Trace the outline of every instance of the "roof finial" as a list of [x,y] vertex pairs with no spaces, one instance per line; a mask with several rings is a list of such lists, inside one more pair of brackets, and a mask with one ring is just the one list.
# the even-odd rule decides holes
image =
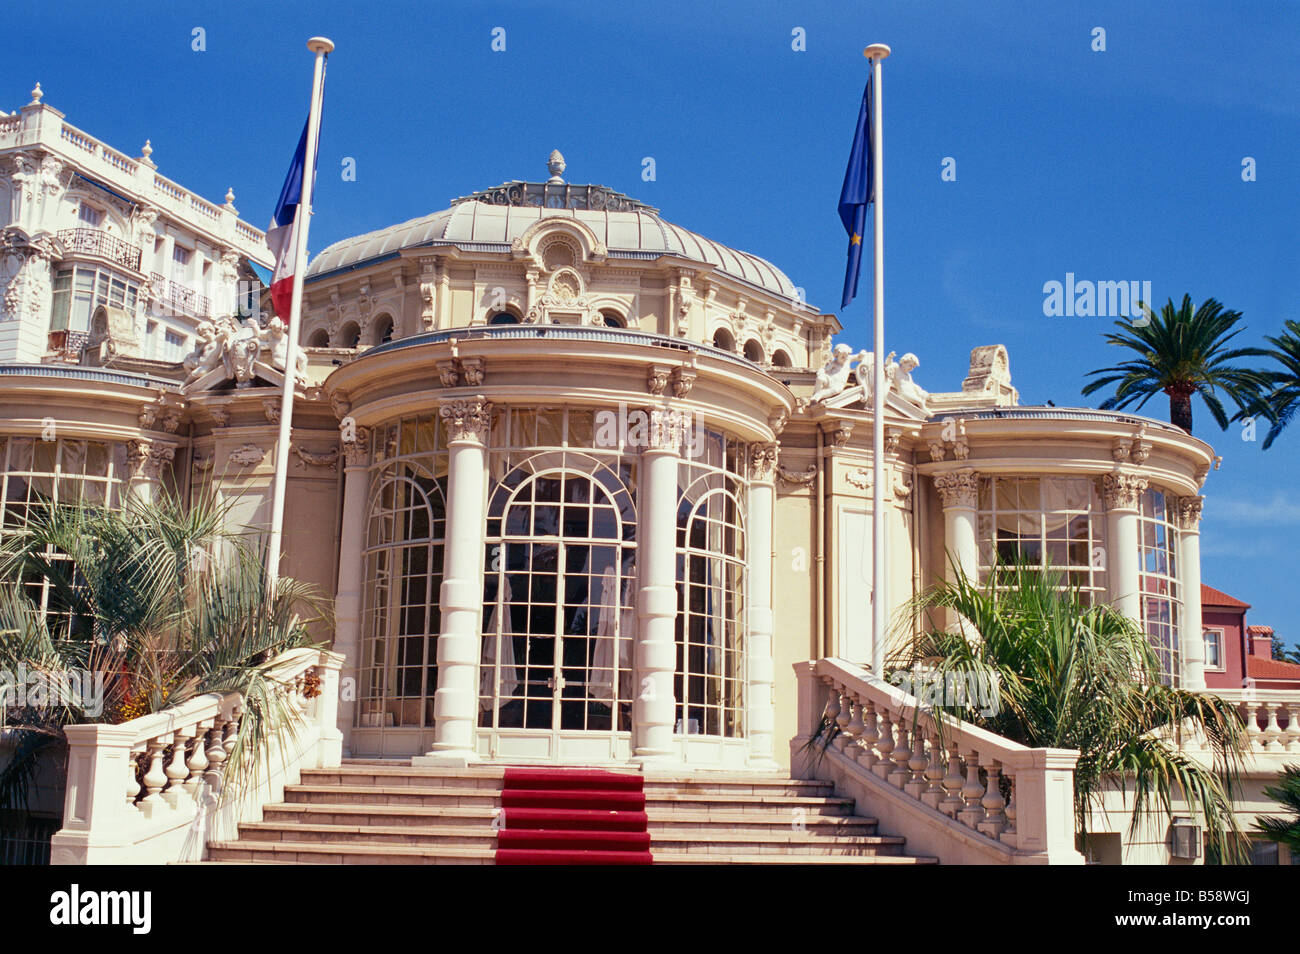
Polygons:
[[146,139],[146,142],[142,148],[142,157],[148,159],[151,155],[153,151],[151,144],[151,140]]
[[31,91],[32,100],[29,105],[38,105],[43,97],[43,92],[39,80]]
[[233,187],[229,187],[225,196],[225,206],[233,208],[235,196],[233,191]]
[[550,183],[557,184],[562,184],[564,180],[560,177],[567,167],[563,156],[558,149],[554,149],[550,155],[548,162],[548,169],[551,175]]

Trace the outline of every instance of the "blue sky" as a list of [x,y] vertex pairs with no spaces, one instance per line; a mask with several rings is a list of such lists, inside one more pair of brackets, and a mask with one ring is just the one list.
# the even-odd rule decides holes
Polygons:
[[[50,3],[36,33],[11,28],[0,35],[5,81],[0,108],[18,108],[36,79],[72,123],[134,155],[148,137],[162,173],[215,200],[233,185],[243,217],[266,224],[305,112],[310,80],[309,34],[329,34],[338,45],[330,64],[312,247],[443,208],[449,199],[514,178],[541,178],[551,148],[565,152],[569,182],[600,182],[655,205],[672,221],[773,260],[824,310],[837,310],[845,240],[834,209],[865,72],[862,46],[880,40],[895,49],[885,68],[887,346],[921,356],[917,380],[932,391],[957,388],[973,345],[1005,342],[1024,402],[1079,406],[1086,372],[1119,358],[1101,340],[1108,318],[1044,318],[1042,285],[1072,272],[1081,279],[1151,281],[1155,300],[1214,297],[1245,314],[1251,344],[1300,313],[1300,105],[1294,55],[1300,4],[1265,0],[1249,4],[1092,2],[1087,4],[927,1],[884,3],[553,3],[312,3],[310,11],[247,3]],[[1300,522],[1300,428],[1264,453],[1235,427],[1221,434],[1198,404],[1195,430],[1225,458],[1205,487],[1204,579],[1252,604],[1251,622],[1273,624],[1289,642],[1300,640],[1293,553]],[[854,349],[869,344],[868,293],[840,317]],[[956,182],[940,180],[943,157],[956,159]],[[1257,181],[1242,182],[1242,158],[1255,158]],[[494,27],[505,28],[506,51],[490,49]],[[356,160],[356,182],[340,177],[344,157]],[[655,157],[656,181],[640,178],[646,156]],[[1095,27],[1105,29],[1106,51],[1092,50]],[[806,51],[791,49],[796,27],[806,31]],[[1145,412],[1167,418],[1167,404],[1153,399]],[[192,50],[194,28],[204,29],[205,51]]]

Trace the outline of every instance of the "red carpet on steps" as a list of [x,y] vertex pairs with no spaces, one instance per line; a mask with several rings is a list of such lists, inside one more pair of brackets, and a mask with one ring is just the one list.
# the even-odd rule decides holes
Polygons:
[[642,775],[585,769],[509,768],[505,769],[502,798],[504,823],[499,830],[495,863],[505,865],[615,865],[652,863]]

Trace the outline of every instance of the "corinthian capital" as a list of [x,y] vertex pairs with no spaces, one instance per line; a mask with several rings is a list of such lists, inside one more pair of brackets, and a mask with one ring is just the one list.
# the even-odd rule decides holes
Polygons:
[[1197,531],[1202,514],[1204,500],[1203,496],[1195,495],[1178,498],[1177,505],[1177,518],[1179,528],[1186,531]]
[[127,462],[132,477],[136,479],[158,480],[164,467],[174,460],[176,445],[144,438],[139,438],[128,441],[127,448]]
[[365,467],[368,463],[370,444],[370,428],[355,426],[346,428],[341,427],[342,435],[341,439],[346,467]]
[[1102,479],[1102,494],[1107,509],[1137,509],[1139,497],[1149,488],[1147,478],[1131,474],[1105,474]]
[[463,441],[471,441],[485,445],[489,433],[493,408],[489,402],[481,398],[452,401],[441,405],[440,414],[446,427],[448,443]]
[[770,482],[774,479],[778,459],[779,443],[757,443],[749,445],[750,467],[750,475],[752,480],[758,482]]
[[978,494],[978,475],[972,468],[963,468],[933,475],[934,486],[940,495],[943,508],[947,509],[955,507],[973,509],[977,506]]

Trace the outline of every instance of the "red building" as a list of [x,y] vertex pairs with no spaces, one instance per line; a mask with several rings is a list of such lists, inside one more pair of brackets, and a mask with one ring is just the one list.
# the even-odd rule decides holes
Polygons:
[[1205,674],[1207,686],[1212,689],[1242,688],[1249,684],[1260,690],[1271,689],[1300,689],[1300,665],[1272,659],[1273,627],[1248,624],[1245,616],[1251,605],[1202,583],[1201,590],[1202,616],[1206,653]]

